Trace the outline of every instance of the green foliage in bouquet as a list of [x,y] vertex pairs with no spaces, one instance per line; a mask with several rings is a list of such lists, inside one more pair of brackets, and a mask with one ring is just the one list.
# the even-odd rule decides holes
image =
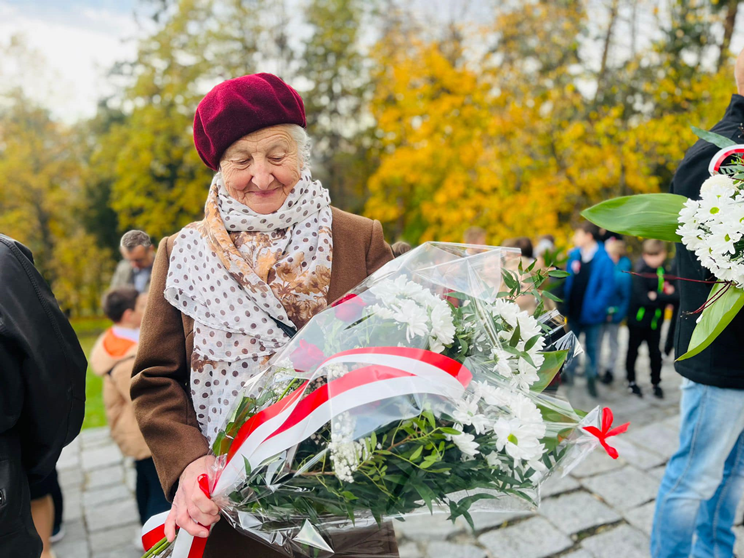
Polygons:
[[[583,217],[604,229],[622,234],[679,243],[684,241],[679,232],[681,222],[680,217],[688,202],[688,197],[672,194],[644,194],[615,198],[602,202],[582,212]],[[728,281],[721,281],[714,284],[692,336],[687,351],[676,360],[685,360],[697,355],[709,346],[728,326],[744,305],[744,290]],[[730,139],[692,126],[693,131],[702,139],[723,149],[737,144]],[[744,166],[739,156],[732,164],[721,167],[720,173],[739,181],[744,180]],[[740,242],[739,250],[744,250],[744,242]]]
[[[544,298],[558,299],[540,288],[550,277],[562,279],[566,272],[523,268],[520,262],[515,270],[503,270],[501,285],[477,299],[460,292],[447,292],[445,301],[410,282],[389,282],[377,296],[379,302],[348,323],[336,321],[325,338],[324,354],[329,355],[341,349],[334,340],[343,339],[344,347],[369,345],[373,331],[377,341],[386,340],[386,330],[401,328],[393,317],[397,300],[410,296],[430,304],[431,317],[444,308],[453,321],[450,334],[446,323],[440,327],[445,333],[431,336],[431,345],[442,343],[440,353],[467,366],[489,371],[471,386],[474,395],[463,399],[454,410],[442,412],[435,398],[430,401],[417,396],[395,397],[380,402],[376,413],[383,417],[401,416],[412,409],[421,409],[415,417],[391,421],[357,439],[353,437],[355,417],[351,413],[336,417],[290,451],[253,470],[245,460],[245,478],[228,496],[235,508],[262,518],[262,530],[282,529],[306,518],[316,525],[339,519],[372,515],[379,523],[384,517],[405,515],[423,507],[445,506],[452,521],[462,516],[474,528],[470,507],[478,501],[510,495],[536,506],[538,482],[564,458],[582,416],[565,403],[545,395],[538,398],[527,395],[541,393],[561,370],[569,350],[543,351],[546,336],[557,328],[535,319],[544,313]],[[304,380],[290,374],[276,382],[259,393],[243,396],[225,428],[214,441],[213,453],[225,456],[241,428],[252,416],[294,392]],[[530,295],[537,297],[537,307],[532,317],[520,310],[517,300]],[[308,393],[323,386],[333,378],[321,375],[303,389]],[[493,340],[498,339],[498,350],[492,352]]]

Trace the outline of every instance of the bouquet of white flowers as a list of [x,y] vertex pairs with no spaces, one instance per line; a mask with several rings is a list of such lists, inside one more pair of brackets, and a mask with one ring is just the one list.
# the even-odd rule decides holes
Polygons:
[[700,353],[712,343],[744,306],[744,163],[742,159],[744,147],[720,135],[693,127],[693,131],[701,138],[721,148],[708,165],[711,176],[701,186],[700,199],[696,200],[673,194],[646,194],[610,199],[582,212],[584,217],[601,227],[618,233],[681,243],[697,256],[702,266],[712,273],[710,280],[677,278],[681,280],[692,280],[711,284],[712,288],[707,301],[697,312],[699,316],[687,350],[678,360],[684,360]]
[[[260,375],[248,379],[228,421],[212,447],[218,463],[209,481],[211,496],[235,528],[291,556],[322,556],[361,553],[349,531],[413,513],[446,511],[453,521],[461,516],[472,525],[471,510],[492,511],[538,505],[540,484],[554,471],[566,472],[600,442],[611,452],[604,439],[623,430],[610,431],[607,412],[601,423],[598,409],[588,415],[574,410],[567,402],[545,391],[565,363],[579,351],[574,335],[565,333],[562,316],[544,312],[539,288],[548,272],[522,267],[519,251],[429,242],[379,270],[337,304],[314,317]],[[531,316],[517,304],[527,296],[538,297],[537,311]]]

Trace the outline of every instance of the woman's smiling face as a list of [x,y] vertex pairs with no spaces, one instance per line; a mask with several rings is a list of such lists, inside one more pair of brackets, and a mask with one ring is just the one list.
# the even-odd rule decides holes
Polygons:
[[272,126],[251,133],[233,143],[226,151],[220,163],[223,180],[230,196],[259,214],[269,214],[278,210],[301,177],[301,166],[299,150],[296,142],[285,126]]

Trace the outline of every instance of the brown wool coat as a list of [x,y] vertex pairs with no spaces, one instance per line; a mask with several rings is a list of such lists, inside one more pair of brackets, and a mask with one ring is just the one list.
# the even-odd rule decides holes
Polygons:
[[[190,397],[189,383],[191,354],[193,347],[193,320],[168,303],[163,296],[173,242],[177,235],[161,240],[153,268],[148,303],[141,330],[139,348],[134,365],[131,394],[138,423],[152,454],[166,497],[172,501],[181,472],[193,461],[209,453],[208,441],[201,433]],[[333,259],[328,301],[335,301],[393,258],[390,248],[384,240],[381,223],[332,208]],[[213,530],[206,548],[205,558],[220,556],[235,558],[272,558],[282,556],[263,544],[238,535],[223,518]],[[360,555],[357,546],[353,556],[398,555],[392,527],[386,526],[383,532],[363,537],[355,536],[353,540],[370,539]],[[344,546],[345,542],[339,539],[338,546]]]

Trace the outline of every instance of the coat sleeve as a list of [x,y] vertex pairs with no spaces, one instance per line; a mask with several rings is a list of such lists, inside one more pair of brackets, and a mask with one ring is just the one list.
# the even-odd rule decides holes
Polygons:
[[131,395],[138,424],[151,451],[166,497],[171,501],[175,493],[179,478],[186,466],[209,452],[208,442],[200,430],[189,393],[189,359],[186,353],[186,341],[181,313],[164,298],[164,293],[169,263],[170,249],[167,238],[160,243],[153,269],[148,302],[141,330],[139,347],[133,370]]
[[367,251],[366,264],[368,276],[375,272],[385,264],[394,259],[392,251],[390,247],[385,240],[381,223],[374,219],[372,226],[372,231],[370,243]]
[[86,360],[76,335],[47,284],[35,268],[30,252],[20,244],[0,235],[0,379],[0,388],[3,392],[0,425],[0,435],[10,429],[17,431],[21,442],[21,451],[24,467],[30,482],[40,480],[52,471],[63,447],[74,439],[80,431],[84,415]]

